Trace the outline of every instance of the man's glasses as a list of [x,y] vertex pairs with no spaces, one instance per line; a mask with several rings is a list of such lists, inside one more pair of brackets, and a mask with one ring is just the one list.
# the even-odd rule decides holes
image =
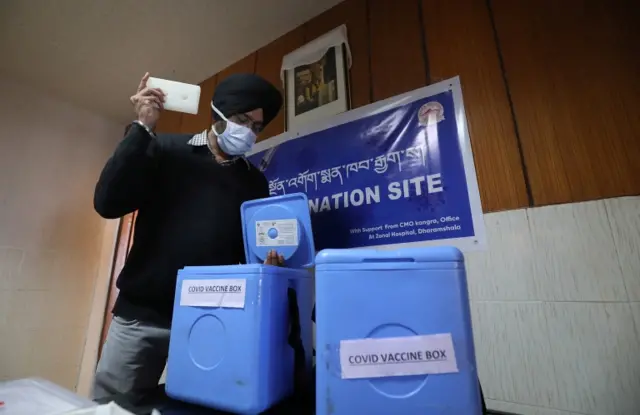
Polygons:
[[264,126],[262,121],[257,121],[252,118],[246,114],[237,114],[229,118],[241,125],[245,126],[251,129],[254,133],[259,134],[263,130]]

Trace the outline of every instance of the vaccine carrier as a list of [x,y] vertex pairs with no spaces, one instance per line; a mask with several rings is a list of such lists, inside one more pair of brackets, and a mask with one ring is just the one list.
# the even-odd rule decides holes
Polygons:
[[[246,202],[240,207],[247,265],[196,267],[186,267],[178,273],[167,371],[166,392],[171,398],[240,414],[259,414],[293,393],[294,383],[294,371],[310,373],[313,349],[312,331],[313,285],[309,267],[313,265],[315,252],[307,197],[300,193]],[[263,265],[269,250],[275,250],[285,258],[285,267]]]
[[316,382],[316,415],[389,414],[416,415],[480,415],[481,401],[476,367],[463,254],[453,247],[432,247],[394,250],[324,250],[316,258]]

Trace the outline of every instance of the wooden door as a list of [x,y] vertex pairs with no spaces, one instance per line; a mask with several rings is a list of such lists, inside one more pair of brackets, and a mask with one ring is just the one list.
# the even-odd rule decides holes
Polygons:
[[110,279],[110,286],[107,299],[107,303],[105,311],[99,353],[100,356],[102,350],[102,346],[106,339],[112,316],[111,311],[115,303],[118,294],[118,290],[116,286],[116,282],[119,274],[124,266],[127,257],[133,242],[134,228],[137,212],[134,212],[121,218],[118,233],[118,238],[115,250],[114,259]]

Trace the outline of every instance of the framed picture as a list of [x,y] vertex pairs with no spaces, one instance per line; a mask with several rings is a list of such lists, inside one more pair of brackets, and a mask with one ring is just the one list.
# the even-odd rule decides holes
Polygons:
[[346,111],[350,109],[349,76],[348,69],[350,62],[350,53],[346,37],[346,27],[342,26],[304,46],[286,57],[283,62],[283,77],[285,93],[286,121],[286,131],[293,131],[303,126]]

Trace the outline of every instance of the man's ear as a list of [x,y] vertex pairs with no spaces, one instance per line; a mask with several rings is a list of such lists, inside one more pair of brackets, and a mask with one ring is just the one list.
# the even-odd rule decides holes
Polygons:
[[226,121],[222,120],[218,120],[220,121],[215,121],[213,125],[214,131],[215,133],[220,134],[226,129]]

